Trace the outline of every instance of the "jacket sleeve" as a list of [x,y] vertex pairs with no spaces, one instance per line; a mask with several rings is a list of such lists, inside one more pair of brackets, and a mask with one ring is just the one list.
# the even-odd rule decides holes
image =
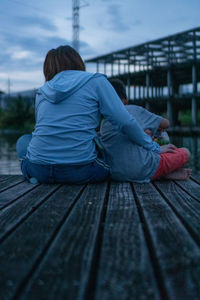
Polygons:
[[133,117],[128,113],[120,99],[112,86],[109,82],[104,76],[100,76],[96,81],[96,89],[97,95],[99,102],[100,111],[104,118],[111,122],[113,126],[116,130],[120,131],[128,136],[131,141],[149,150],[154,151],[160,153],[161,151],[160,146],[151,139],[151,137],[146,134],[141,127],[134,117]]

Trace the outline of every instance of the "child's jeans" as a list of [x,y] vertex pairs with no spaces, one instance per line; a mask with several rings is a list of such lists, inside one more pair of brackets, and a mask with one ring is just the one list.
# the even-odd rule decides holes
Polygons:
[[176,150],[175,148],[175,153],[168,152],[164,153],[161,154],[160,163],[157,170],[155,174],[151,179],[152,180],[154,180],[164,176],[171,173],[176,170],[184,166],[189,159],[189,157],[187,149],[183,148],[177,148]]
[[24,135],[17,140],[16,148],[18,157],[21,161],[21,169],[23,174],[26,179],[31,181],[32,178],[36,178],[40,183],[69,183],[80,184],[101,182],[105,180],[109,177],[109,167],[104,160],[98,158],[90,163],[82,164],[46,164],[37,164],[29,161],[26,157],[27,147],[31,140],[32,136],[30,135]]

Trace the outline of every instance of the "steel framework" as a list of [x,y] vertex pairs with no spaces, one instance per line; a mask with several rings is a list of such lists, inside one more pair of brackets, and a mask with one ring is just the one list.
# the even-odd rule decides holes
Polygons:
[[99,64],[109,64],[132,65],[136,68],[133,71],[150,70],[156,67],[160,67],[183,63],[200,60],[200,27],[198,27],[193,29],[169,36],[135,46],[112,52],[111,53],[86,60],[87,63],[91,62]]
[[[187,84],[191,84],[192,88],[191,94],[187,96],[187,105],[191,107],[192,115],[193,125],[197,125],[197,109],[200,105],[200,94],[198,91],[198,83],[200,80],[200,26],[186,31],[148,42],[113,52],[90,59],[86,60],[86,63],[96,63],[97,72],[104,72],[109,78],[117,77],[124,81],[127,87],[129,99],[133,101],[138,100],[149,109],[150,105],[162,103],[167,105],[167,112],[172,124],[175,122],[175,114],[173,111],[180,109],[181,105],[186,102],[184,99],[186,96],[180,93],[180,86]],[[159,100],[167,100],[165,101],[157,101]]]
[[72,45],[74,49],[78,52],[79,52],[79,28],[80,30],[79,21],[79,13],[80,5],[79,0],[73,0],[72,3],[72,11],[73,17],[72,15],[73,26],[72,24],[73,30]]

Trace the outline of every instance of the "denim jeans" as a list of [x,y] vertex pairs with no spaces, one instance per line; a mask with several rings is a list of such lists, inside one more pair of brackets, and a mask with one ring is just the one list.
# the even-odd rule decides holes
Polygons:
[[21,169],[24,176],[27,180],[31,181],[32,178],[34,178],[41,183],[65,183],[80,184],[101,182],[105,180],[109,177],[109,168],[103,159],[98,158],[91,162],[84,164],[39,164],[31,162],[26,158],[27,147],[30,142],[32,135],[24,135],[18,139],[16,146],[18,157],[21,161]]

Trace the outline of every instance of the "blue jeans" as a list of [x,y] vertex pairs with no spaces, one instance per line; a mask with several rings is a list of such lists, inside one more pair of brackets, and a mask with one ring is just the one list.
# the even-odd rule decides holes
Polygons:
[[18,157],[21,161],[21,169],[24,176],[27,180],[32,180],[30,179],[35,178],[41,183],[68,183],[77,184],[94,183],[101,182],[105,180],[109,177],[109,168],[103,159],[98,158],[93,161],[89,163],[83,164],[37,164],[29,161],[26,157],[27,148],[31,140],[32,136],[30,135],[24,135],[18,139],[16,146]]

